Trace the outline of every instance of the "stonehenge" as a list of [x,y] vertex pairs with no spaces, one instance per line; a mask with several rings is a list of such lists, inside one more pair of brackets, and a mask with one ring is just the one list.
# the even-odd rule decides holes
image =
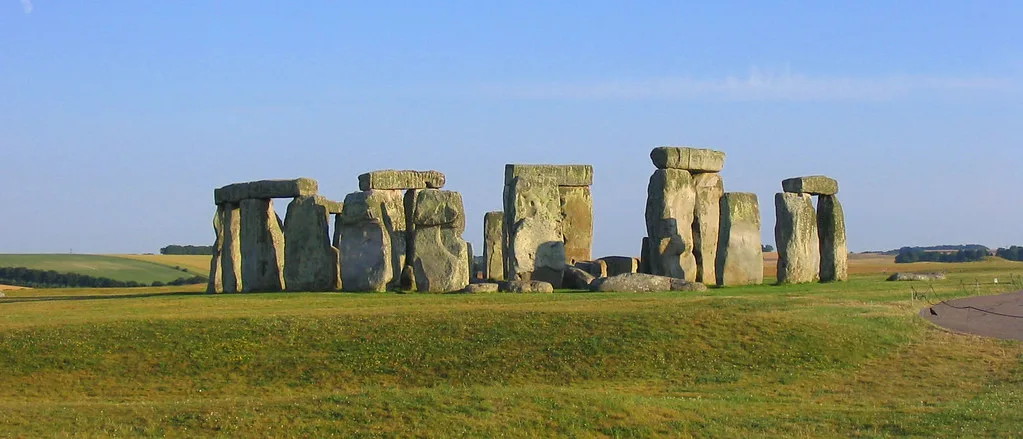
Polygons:
[[[837,198],[838,182],[830,177],[817,175],[784,179],[782,183],[783,192],[775,194],[776,218],[775,234],[779,255],[777,270],[778,284],[795,283],[842,281],[848,280],[848,252],[843,208]],[[818,197],[816,210],[812,202],[812,196]]]
[[[593,168],[589,165],[513,164],[505,165],[501,211],[487,212],[483,217],[482,255],[476,257],[471,244],[463,238],[466,228],[466,211],[461,193],[445,189],[446,176],[438,171],[383,169],[358,175],[358,190],[347,194],[341,203],[320,195],[316,179],[263,180],[231,184],[215,189],[214,242],[207,292],[212,293],[328,291],[379,292],[399,290],[430,293],[499,291],[514,292],[549,292],[562,288],[608,291],[701,291],[711,282],[720,287],[763,284],[760,202],[754,193],[726,192],[721,172],[725,162],[725,152],[688,147],[665,146],[654,148],[649,155],[655,168],[648,182],[644,214],[645,230],[638,256],[593,256]],[[775,199],[776,214],[775,235],[779,252],[778,283],[847,280],[848,253],[843,209],[837,198],[838,182],[823,175],[786,179]],[[290,199],[283,219],[274,211],[274,198]]]

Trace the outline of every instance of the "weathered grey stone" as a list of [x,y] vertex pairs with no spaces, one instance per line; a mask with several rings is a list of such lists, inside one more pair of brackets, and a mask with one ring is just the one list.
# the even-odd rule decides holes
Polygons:
[[591,252],[593,236],[593,202],[590,188],[585,186],[576,187],[570,186],[559,187],[562,219],[562,230],[565,246],[566,262],[570,264],[580,261],[586,261],[591,259]]
[[636,258],[625,256],[607,256],[598,259],[597,261],[604,263],[606,267],[606,275],[600,277],[611,277],[621,274],[638,272],[639,266],[639,262]]
[[467,244],[456,230],[437,227],[418,228],[414,233],[412,259],[410,263],[414,270],[417,291],[424,292],[448,292],[460,290],[469,284],[468,249]]
[[219,206],[218,210],[222,209],[223,244],[220,257],[221,261],[221,270],[223,291],[227,293],[234,293],[241,292],[243,287],[242,276],[241,239],[241,210],[238,204],[226,203]]
[[720,227],[715,269],[717,285],[724,286],[757,285],[763,283],[763,260],[761,230],[761,218],[757,195],[752,193],[725,193],[720,200]]
[[[410,265],[406,265],[402,270],[400,277],[399,286],[400,290],[405,291],[417,291],[417,285],[415,279],[415,275],[413,267]],[[411,261],[411,258],[408,258],[407,261]],[[414,240],[409,240],[409,242],[414,242]]]
[[437,226],[454,229],[461,235],[465,229],[465,218],[461,194],[459,192],[433,189],[416,190],[414,212],[412,213],[413,223],[416,228],[432,227]]
[[294,198],[288,206],[284,224],[285,253],[284,264],[285,283],[289,291],[334,291],[341,288],[340,265],[339,251],[330,244],[329,227],[330,213],[329,208],[338,204],[318,195]]
[[693,252],[697,267],[696,281],[707,283],[716,281],[716,260],[719,237],[720,215],[720,200],[724,193],[723,182],[719,173],[704,173],[694,176],[694,185],[696,189],[696,201],[695,216],[693,226]]
[[499,284],[501,292],[516,293],[553,293],[554,289],[551,283],[535,280],[514,280],[512,281],[506,281]]
[[240,222],[240,239],[242,292],[271,292],[284,290],[286,285],[283,273],[284,251],[284,238],[280,220],[273,209],[272,199],[245,199],[240,202],[241,217]]
[[606,277],[608,276],[608,268],[606,262],[599,260],[594,261],[587,261],[577,262],[574,266],[585,271],[595,278]]
[[676,169],[657,169],[650,178],[646,208],[646,220],[647,232],[650,242],[650,263],[653,274],[695,281],[697,272],[696,262],[693,252],[693,224],[696,206],[696,192],[692,177],[688,171]]
[[385,291],[387,287],[400,288],[400,274],[405,265],[406,253],[406,222],[402,192],[397,190],[371,190],[352,193],[346,196],[343,212],[341,216],[340,239],[341,266],[343,289],[347,291]]
[[466,286],[462,291],[463,292],[471,294],[482,293],[495,293],[499,291],[499,284],[495,283],[474,283]]
[[818,197],[817,212],[818,229],[820,242],[820,281],[844,281],[848,279],[848,251],[844,215],[842,207],[836,196],[822,195]]
[[392,170],[379,170],[359,175],[359,187],[361,191],[378,190],[398,190],[431,188],[435,189],[444,187],[445,181],[445,175],[438,171]]
[[221,255],[223,251],[224,237],[223,223],[225,212],[224,205],[219,205],[214,216],[213,225],[215,236],[215,241],[213,246],[207,290],[211,294],[223,292],[223,281]]
[[521,177],[525,179],[533,179],[539,177],[552,179],[555,185],[560,186],[591,186],[593,179],[593,169],[591,165],[549,165],[527,164],[506,164],[505,171],[505,185],[510,185],[515,178]]
[[776,217],[775,236],[779,254],[777,269],[778,283],[787,284],[814,282],[819,280],[820,250],[816,215],[810,194],[778,193],[775,198]]
[[513,280],[539,280],[548,282],[556,287],[560,287],[566,262],[558,186],[550,179],[532,177],[528,179],[519,177],[514,179],[505,189],[506,206],[504,223],[508,233],[507,244],[504,250],[506,278]]
[[318,184],[316,180],[304,178],[289,180],[265,180],[231,184],[214,190],[215,204],[231,203],[236,204],[243,200],[250,199],[292,198],[302,196],[315,195],[318,190]]
[[824,176],[806,176],[782,180],[783,191],[789,193],[805,193],[813,195],[834,195],[838,193],[838,182],[831,178]]
[[502,240],[504,216],[504,211],[487,212],[484,217],[484,241],[483,256],[484,260],[483,271],[484,279],[495,280],[504,280],[504,264],[502,246]]
[[566,266],[563,279],[563,287],[573,289],[588,289],[589,285],[595,278],[595,277],[586,271],[575,266]]
[[639,273],[652,274],[651,264],[650,263],[650,252],[649,237],[643,237],[641,243],[640,261],[639,268]]
[[710,172],[719,172],[723,169],[725,158],[725,153],[720,151],[687,147],[679,147],[666,146],[654,148],[649,155],[653,163],[658,169],[680,169],[689,171],[693,173]]
[[942,280],[946,279],[945,273],[939,272],[930,272],[928,273],[895,273],[888,277],[886,281],[925,281]]
[[639,273],[625,273],[618,275],[594,280],[590,285],[591,291],[608,292],[652,292],[675,291],[707,291],[705,284],[687,281],[682,279]]

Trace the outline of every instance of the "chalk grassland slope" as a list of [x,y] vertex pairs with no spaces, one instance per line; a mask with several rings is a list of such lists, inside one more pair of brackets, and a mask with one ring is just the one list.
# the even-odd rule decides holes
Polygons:
[[132,281],[150,283],[155,281],[168,282],[183,277],[190,277],[198,275],[207,276],[209,271],[208,264],[205,271],[191,272],[186,273],[169,266],[152,262],[110,256],[77,254],[0,254],[0,267],[22,267],[41,270],[52,270],[64,273],[75,273],[98,277],[104,277],[125,282]]
[[[705,293],[607,294],[582,293],[465,295],[310,293],[205,295],[201,286],[99,290],[19,290],[0,301],[0,432],[14,436],[327,436],[566,436],[644,437],[657,435],[711,437],[1018,437],[1023,431],[1023,344],[948,333],[915,316],[926,300],[913,299],[909,284],[886,282],[876,273],[856,276],[848,283],[713,289]],[[948,264],[950,279],[934,283],[927,300],[1006,291],[1011,285],[986,283],[964,288],[978,279],[1023,276],[1023,263],[995,263]]]
[[198,276],[208,277],[210,268],[210,264],[212,256],[206,255],[166,255],[150,254],[146,255],[142,254],[113,254],[108,256],[116,257],[159,264],[170,267],[179,267],[187,269],[188,273],[187,277],[199,275]]

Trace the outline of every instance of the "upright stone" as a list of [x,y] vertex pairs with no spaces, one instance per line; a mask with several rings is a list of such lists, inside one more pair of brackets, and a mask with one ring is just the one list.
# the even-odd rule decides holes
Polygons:
[[692,177],[688,171],[676,169],[657,169],[651,177],[649,183],[645,217],[650,247],[650,263],[653,274],[695,281],[697,272],[696,260],[693,254],[693,225],[696,206],[696,191]]
[[846,236],[846,231],[843,208],[836,196],[822,195],[818,197],[817,212],[817,217],[820,242],[820,281],[844,281],[848,279],[848,250]]
[[397,190],[372,190],[347,194],[343,211],[341,217],[340,245],[342,282],[344,291],[385,291],[389,286],[398,287],[400,282],[400,275],[405,264],[406,237],[405,232],[406,223],[402,192]]
[[593,202],[590,188],[586,186],[559,186],[562,220],[562,227],[566,257],[566,262],[570,264],[591,259],[593,234]]
[[553,179],[535,176],[531,177],[516,177],[505,188],[505,218],[504,223],[507,233],[507,243],[504,253],[506,278],[513,281],[524,280],[534,280],[547,282],[559,289],[563,279],[563,272],[566,262],[559,191]]
[[652,274],[651,264],[650,263],[650,252],[649,237],[643,237],[641,243],[640,261],[639,268],[640,273],[648,274]]
[[339,251],[330,244],[329,228],[330,212],[334,203],[319,195],[294,198],[288,206],[284,224],[285,252],[284,267],[285,283],[289,291],[333,291],[341,288]]
[[423,189],[416,196],[414,210],[411,214],[414,219],[414,234],[410,264],[413,268],[417,291],[426,292],[447,292],[458,291],[468,285],[471,268],[471,257],[469,244],[461,238],[465,227],[465,218],[462,197],[458,192],[433,189]]
[[816,213],[809,194],[777,193],[775,199],[776,215],[775,236],[779,254],[777,269],[778,283],[801,283],[814,282],[819,279],[820,253]]
[[495,281],[504,280],[504,268],[502,246],[502,240],[504,213],[503,211],[494,211],[492,212],[487,212],[484,217],[484,242],[483,253],[484,265],[482,266],[484,279]]
[[719,237],[720,215],[720,199],[724,193],[723,182],[719,173],[704,173],[694,176],[694,183],[696,190],[696,201],[695,216],[693,226],[693,252],[697,266],[696,282],[710,283],[716,280],[716,260]]
[[396,190],[438,188],[444,187],[445,181],[445,175],[437,171],[391,170],[379,170],[359,175],[359,186],[361,191],[366,191],[375,189],[384,190]]
[[286,285],[283,273],[284,251],[284,239],[281,222],[274,210],[271,199],[245,199],[240,202],[241,218],[241,243],[240,241],[242,288],[242,292],[264,292],[283,291]]
[[763,283],[763,261],[761,233],[761,217],[756,193],[724,193],[720,200],[720,226],[715,271],[717,285],[722,286],[756,285]]
[[241,210],[239,204],[229,203],[218,205],[218,210],[222,209],[223,244],[220,257],[223,291],[227,293],[234,293],[241,292],[243,288],[242,275],[241,240]]
[[218,206],[214,216],[213,225],[215,235],[215,239],[210,266],[210,270],[207,289],[207,293],[213,294],[223,292],[221,257],[223,250],[224,239],[223,218],[225,210],[223,205]]
[[715,150],[686,147],[678,147],[667,146],[654,148],[650,154],[653,164],[659,169],[677,169],[686,170],[694,173],[719,172],[723,169],[725,158],[725,153]]
[[824,176],[807,176],[803,177],[791,178],[782,181],[783,191],[789,193],[805,193],[813,195],[836,195],[838,192],[838,182],[834,179]]

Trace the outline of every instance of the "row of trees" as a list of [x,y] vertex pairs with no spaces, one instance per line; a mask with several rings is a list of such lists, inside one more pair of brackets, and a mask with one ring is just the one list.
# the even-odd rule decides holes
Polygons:
[[996,256],[1009,260],[1018,261],[1023,261],[1023,247],[1014,245],[1008,248],[1000,248],[996,250]]
[[990,254],[987,249],[979,249],[961,250],[953,252],[927,251],[916,249],[905,248],[899,252],[895,259],[895,263],[932,262],[969,262],[982,260]]
[[169,245],[160,249],[160,254],[167,255],[213,255],[213,246],[173,245]]
[[74,273],[62,273],[52,270],[40,270],[23,267],[0,267],[0,283],[10,285],[37,288],[60,288],[71,287],[94,288],[111,288],[198,284],[208,281],[200,276],[186,277],[179,278],[169,282],[156,281],[149,284],[132,281],[121,281],[103,277],[97,277]]

